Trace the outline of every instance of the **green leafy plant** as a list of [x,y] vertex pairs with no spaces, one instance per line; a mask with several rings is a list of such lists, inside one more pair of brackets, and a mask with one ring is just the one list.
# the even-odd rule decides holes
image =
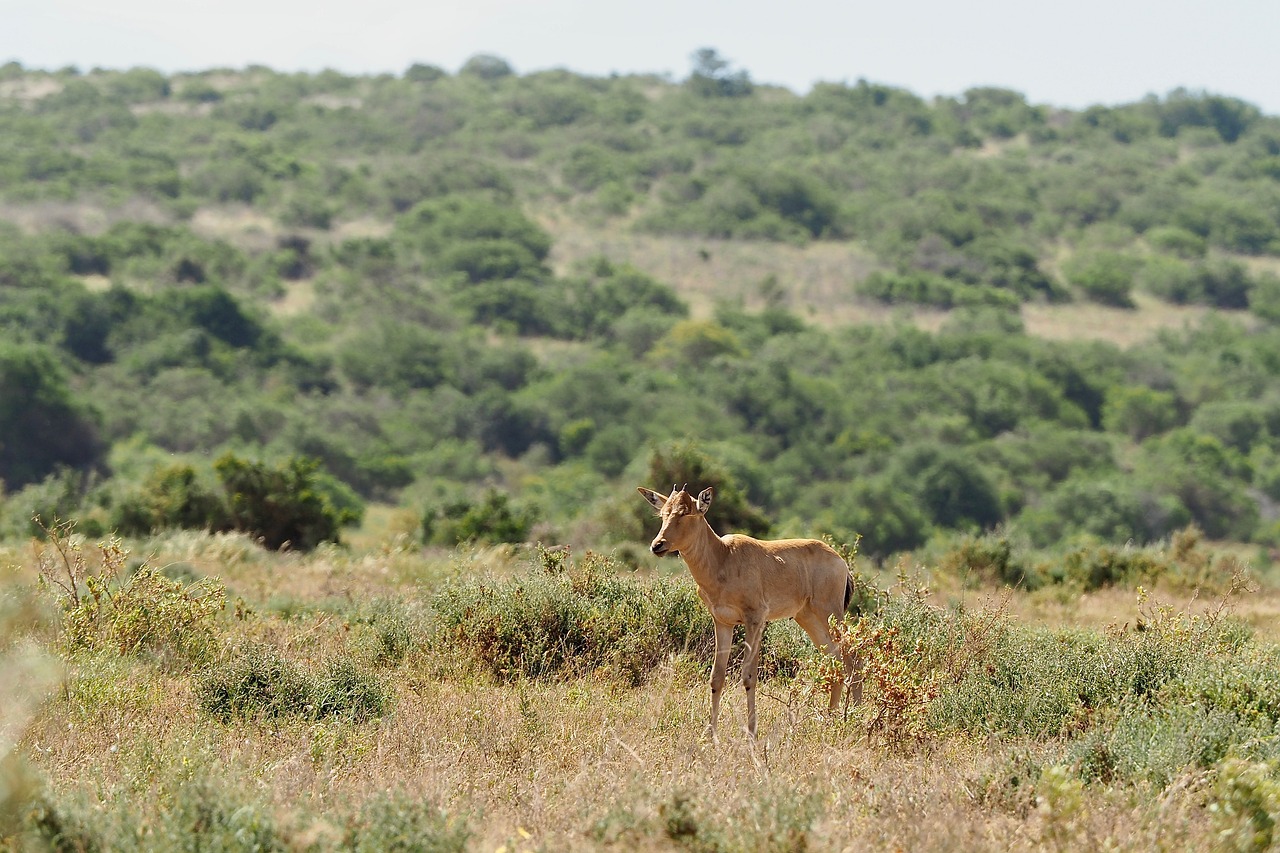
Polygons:
[[145,563],[130,572],[127,568],[129,552],[117,537],[97,544],[97,565],[91,566],[82,541],[74,535],[72,522],[61,522],[45,529],[47,541],[36,546],[37,567],[44,586],[55,593],[62,608],[62,637],[69,648],[110,649],[121,655],[144,655],[169,668],[176,669],[210,660],[218,650],[216,615],[225,608],[225,590],[218,580],[206,578],[187,584],[172,579]]
[[327,484],[320,475],[318,461],[304,458],[291,458],[275,466],[226,454],[218,459],[214,466],[226,492],[231,526],[261,540],[265,547],[275,551],[287,547],[304,551],[313,549],[322,542],[339,542],[341,527],[359,520],[358,505],[339,505],[340,492]]

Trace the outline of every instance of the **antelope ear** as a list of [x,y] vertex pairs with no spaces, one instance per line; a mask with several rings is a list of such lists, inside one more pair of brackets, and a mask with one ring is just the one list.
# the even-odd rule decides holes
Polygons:
[[661,511],[667,501],[667,496],[662,495],[652,490],[642,487],[637,487],[637,491],[656,509]]
[[712,487],[707,487],[699,494],[696,500],[696,507],[698,512],[705,514],[709,508],[713,500],[714,492]]

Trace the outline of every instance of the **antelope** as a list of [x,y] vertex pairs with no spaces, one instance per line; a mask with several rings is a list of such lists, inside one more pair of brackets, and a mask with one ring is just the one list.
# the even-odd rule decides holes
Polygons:
[[695,499],[683,488],[673,487],[669,496],[638,486],[639,493],[658,511],[661,527],[649,548],[654,555],[677,554],[683,558],[712,617],[716,636],[707,737],[715,741],[719,707],[736,625],[744,625],[746,653],[742,665],[742,681],[747,697],[747,734],[754,739],[757,731],[756,688],[761,643],[767,622],[792,617],[804,629],[817,648],[842,661],[844,678],[835,679],[831,687],[829,713],[836,710],[844,683],[849,682],[849,700],[856,704],[862,696],[861,663],[842,654],[829,633],[829,619],[844,616],[854,591],[848,565],[836,551],[821,541],[806,539],[763,541],[742,534],[717,535],[705,519],[715,492],[708,486]]

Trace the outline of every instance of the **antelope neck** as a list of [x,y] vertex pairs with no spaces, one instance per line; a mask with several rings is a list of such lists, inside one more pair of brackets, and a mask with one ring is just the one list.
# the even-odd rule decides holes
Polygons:
[[723,566],[726,546],[703,517],[699,529],[699,533],[693,546],[681,549],[681,554],[696,582],[701,586],[705,586],[709,583],[714,583],[717,578],[716,566]]

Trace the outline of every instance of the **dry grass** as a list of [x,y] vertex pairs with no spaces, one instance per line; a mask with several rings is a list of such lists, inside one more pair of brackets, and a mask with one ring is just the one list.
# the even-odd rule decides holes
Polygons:
[[8,80],[0,82],[0,99],[10,99],[30,103],[61,92],[65,86],[63,82],[52,77],[38,77],[25,75],[20,79]]
[[[896,751],[867,742],[859,712],[834,721],[818,711],[826,703],[816,682],[778,678],[761,684],[759,742],[746,738],[743,691],[732,683],[723,706],[720,743],[702,741],[708,691],[696,664],[680,655],[667,660],[637,689],[603,677],[497,683],[457,661],[420,651],[375,672],[390,693],[386,715],[368,722],[288,716],[219,722],[201,710],[195,691],[200,672],[170,673],[109,650],[66,652],[62,679],[27,727],[19,751],[59,799],[84,797],[89,813],[109,823],[125,802],[156,820],[191,779],[264,806],[292,847],[340,848],[346,823],[365,804],[392,793],[436,806],[471,830],[470,849],[791,849],[864,850],[1206,849],[1214,843],[1205,773],[1193,772],[1160,790],[1139,783],[1082,785],[1077,777],[1030,774],[1063,751],[1059,740],[941,738]],[[528,571],[527,558],[504,548],[429,554],[408,546],[393,512],[375,517],[358,550],[326,549],[307,555],[266,555],[242,537],[175,533],[138,546],[154,563],[221,577],[233,603],[221,622],[225,643],[262,642],[305,668],[348,656],[369,665],[355,613],[378,598],[421,607],[446,578]],[[1016,623],[1101,626],[1121,624],[1135,613],[1134,590],[1107,590],[1076,597],[1010,592],[997,605]],[[1251,621],[1264,622],[1280,608],[1280,597],[1271,589],[1254,593],[1237,608]],[[28,584],[33,572],[24,548],[0,550],[10,566],[9,589]],[[957,589],[947,595],[977,608],[991,605],[995,591]]]
[[1027,304],[1022,307],[1022,316],[1028,334],[1050,340],[1084,340],[1107,341],[1124,348],[1149,340],[1161,331],[1194,328],[1210,313],[1235,317],[1246,322],[1251,319],[1248,313],[1209,308],[1205,306],[1179,305],[1164,302],[1144,292],[1135,292],[1133,296],[1137,309],[1122,309],[1084,302],[1065,305]]
[[225,240],[246,249],[263,250],[274,248],[278,238],[284,231],[272,217],[261,211],[246,205],[229,205],[216,207],[204,207],[197,210],[191,218],[190,227],[200,236]]
[[75,233],[100,234],[116,223],[126,221],[160,224],[172,224],[173,217],[154,203],[139,199],[133,199],[122,204],[106,206],[89,201],[66,202],[47,200],[38,202],[0,204],[0,221],[14,224],[25,233],[34,234],[49,230],[67,230]]
[[649,686],[628,692],[588,680],[564,685],[526,684],[510,687],[433,681],[402,672],[391,716],[363,727],[337,722],[220,725],[199,715],[182,680],[157,683],[123,667],[88,683],[95,692],[52,703],[26,737],[30,761],[60,789],[80,788],[106,802],[134,790],[163,765],[190,766],[237,790],[262,792],[279,823],[303,838],[335,838],[339,826],[325,816],[392,790],[466,818],[474,832],[473,849],[671,849],[684,842],[717,840],[724,849],[1040,849],[1065,827],[1076,841],[1109,839],[1117,849],[1186,849],[1210,842],[1192,790],[1155,801],[1104,788],[1087,791],[1077,803],[1043,804],[1005,778],[1029,744],[955,741],[924,754],[891,756],[866,746],[844,726],[825,722],[810,710],[765,694],[761,706],[761,741],[752,744],[741,731],[741,701],[726,702],[727,733],[717,746],[699,740],[705,689],[675,670],[660,672]]
[[557,274],[569,274],[580,261],[602,255],[617,263],[631,264],[672,287],[689,304],[697,317],[709,316],[716,303],[724,300],[758,310],[773,299],[811,321],[827,327],[875,320],[891,313],[885,308],[864,303],[855,296],[854,285],[877,267],[870,254],[853,244],[815,242],[803,247],[774,243],[715,240],[702,238],[637,234],[621,228],[592,228],[553,212],[540,220],[555,238],[550,261]]

